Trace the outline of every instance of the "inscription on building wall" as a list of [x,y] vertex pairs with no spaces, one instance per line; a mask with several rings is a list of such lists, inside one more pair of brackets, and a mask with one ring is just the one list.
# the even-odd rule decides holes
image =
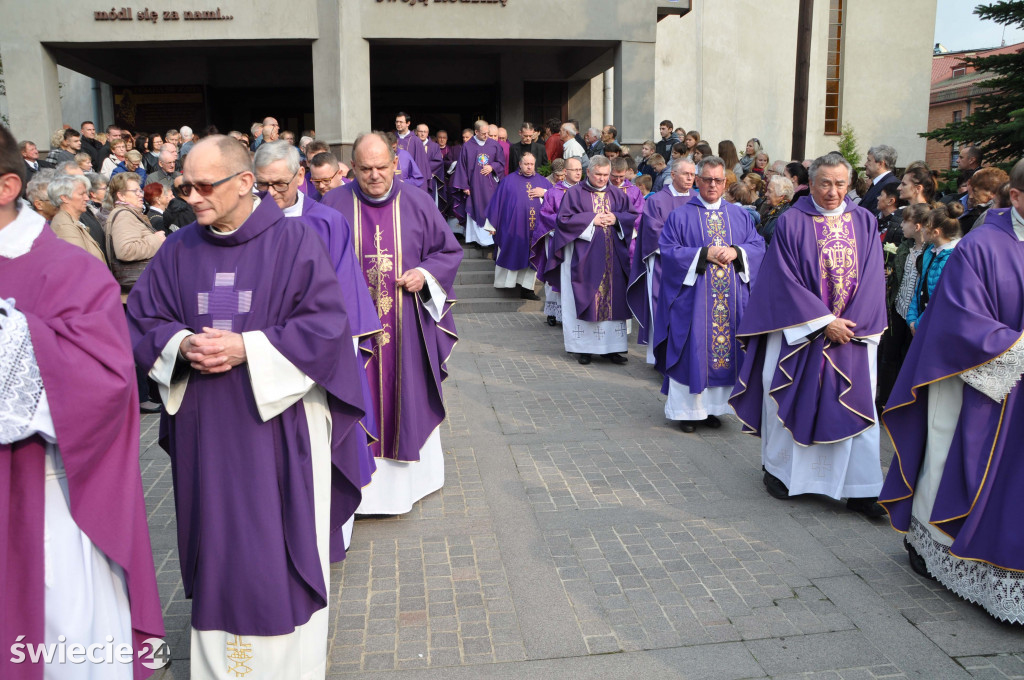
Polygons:
[[161,20],[166,21],[206,21],[233,20],[233,15],[223,14],[220,7],[208,10],[163,10],[159,11],[146,8],[133,13],[132,7],[124,7],[118,8],[114,7],[109,10],[102,10],[94,11],[94,21],[135,21],[156,23]]
[[390,4],[414,6],[420,5],[427,6],[431,4],[436,5],[485,4],[506,6],[509,0],[374,0],[378,4],[385,3]]

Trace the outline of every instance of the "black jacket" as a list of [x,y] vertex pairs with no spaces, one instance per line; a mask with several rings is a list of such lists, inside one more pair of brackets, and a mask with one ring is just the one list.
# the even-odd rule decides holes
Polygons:
[[179,228],[187,225],[195,221],[196,217],[193,211],[187,202],[176,197],[171,200],[163,214],[163,223],[162,228],[168,233],[174,230],[172,227]]

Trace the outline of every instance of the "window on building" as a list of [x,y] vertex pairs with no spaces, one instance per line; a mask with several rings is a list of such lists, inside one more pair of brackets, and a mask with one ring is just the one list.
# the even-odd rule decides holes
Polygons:
[[955,77],[962,76],[966,75],[966,67],[959,67],[952,70],[952,76]]
[[841,126],[842,60],[844,34],[845,30],[844,21],[845,16],[844,7],[844,0],[830,0],[829,21],[829,33],[827,55],[826,88],[825,105],[825,123],[824,128],[826,134],[840,134]]
[[962,120],[962,111],[960,110],[956,110],[954,111],[953,112],[953,122],[961,122]]

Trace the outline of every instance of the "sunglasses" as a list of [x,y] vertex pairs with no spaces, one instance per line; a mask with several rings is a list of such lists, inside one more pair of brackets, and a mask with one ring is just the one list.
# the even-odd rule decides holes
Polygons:
[[209,183],[182,183],[178,188],[182,196],[186,197],[190,196],[194,188],[201,196],[209,196],[216,187],[245,172],[240,171],[215,182]]

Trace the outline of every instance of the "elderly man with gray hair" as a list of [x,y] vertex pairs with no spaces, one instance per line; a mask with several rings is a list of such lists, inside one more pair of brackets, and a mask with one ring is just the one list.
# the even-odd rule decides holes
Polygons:
[[809,492],[846,500],[848,509],[874,519],[886,513],[876,501],[883,484],[880,460],[880,434],[875,405],[877,345],[887,325],[882,247],[875,218],[868,210],[844,200],[852,179],[852,166],[835,152],[812,161],[809,171],[810,195],[801,197],[781,216],[737,334],[747,342],[745,360],[730,401],[747,432],[761,437],[764,482],[770,495],[783,500]]
[[177,147],[172,143],[165,143],[162,147],[159,155],[158,162],[159,169],[147,178],[146,183],[159,182],[169,188],[173,187],[174,179],[182,174],[175,169],[178,153]]
[[899,178],[895,177],[892,171],[897,161],[897,152],[893,147],[886,145],[878,145],[870,148],[866,154],[865,165],[865,173],[872,181],[872,186],[866,191],[859,205],[875,215],[879,196],[883,188],[892,184],[899,184]]
[[580,160],[584,170],[586,172],[590,159],[582,146],[576,139],[577,129],[572,123],[564,123],[561,128],[559,136],[563,144],[563,159],[568,160],[571,158],[576,158]]

